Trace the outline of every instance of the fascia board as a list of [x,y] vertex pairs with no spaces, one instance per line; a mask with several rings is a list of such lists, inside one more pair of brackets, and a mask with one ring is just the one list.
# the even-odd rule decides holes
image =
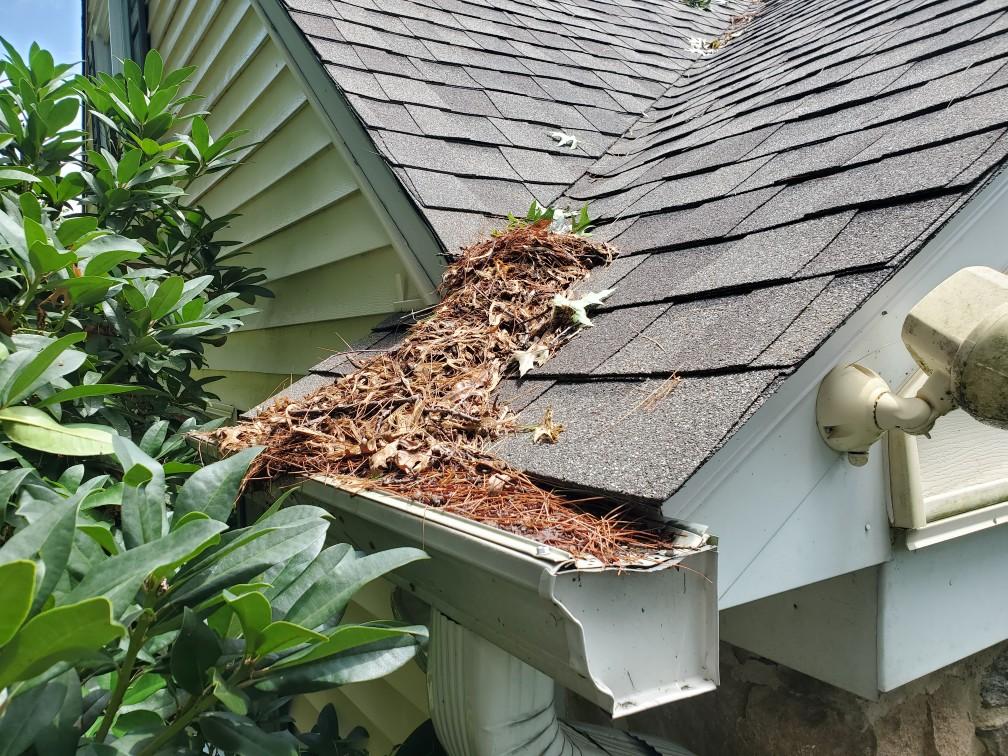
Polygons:
[[810,359],[806,361],[727,443],[662,507],[666,518],[703,523],[719,536],[722,609],[887,561],[892,555],[887,510],[887,485],[883,448],[874,448],[867,466],[855,469],[820,440],[815,423],[815,399],[820,380],[836,365],[858,361],[878,371],[893,385],[901,385],[917,367],[903,346],[900,334],[903,317],[919,299],[951,274],[967,265],[984,265],[1003,270],[1008,264],[1004,218],[1008,217],[1008,172],[996,176],[903,268],[842,325]]
[[349,166],[363,193],[368,199],[390,237],[400,257],[428,304],[438,301],[435,290],[441,276],[443,249],[434,232],[385,160],[378,152],[371,138],[339,88],[330,76],[280,0],[251,0],[253,6],[297,78],[301,81],[307,97],[331,132],[335,146]]

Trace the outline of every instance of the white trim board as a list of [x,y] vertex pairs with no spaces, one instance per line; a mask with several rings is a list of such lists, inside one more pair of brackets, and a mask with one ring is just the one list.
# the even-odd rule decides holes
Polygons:
[[904,269],[871,297],[689,481],[662,506],[666,517],[706,524],[719,540],[722,609],[885,562],[893,556],[886,508],[887,484],[882,445],[876,446],[866,467],[854,468],[820,440],[815,423],[815,400],[820,379],[837,364],[858,361],[880,372],[893,385],[901,385],[916,368],[900,339],[903,316],[924,295],[952,273],[968,265],[985,265],[1001,269],[1008,265],[1005,224],[1008,213],[1008,174],[1002,173],[968,203]]

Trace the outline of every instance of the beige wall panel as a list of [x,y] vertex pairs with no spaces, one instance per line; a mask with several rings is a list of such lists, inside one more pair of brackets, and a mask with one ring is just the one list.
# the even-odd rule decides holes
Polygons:
[[[321,153],[329,149],[331,163],[333,158],[339,159],[332,151],[330,138],[310,109],[304,108],[288,123],[214,185],[199,201],[212,215],[219,216],[244,206],[258,196],[273,204],[272,190],[276,177],[287,171],[298,171],[311,160],[326,159]],[[306,182],[303,191],[316,193],[323,196],[327,194],[326,186],[317,184],[317,176],[298,173],[296,180]],[[356,189],[356,185],[348,181],[345,185],[348,190]]]

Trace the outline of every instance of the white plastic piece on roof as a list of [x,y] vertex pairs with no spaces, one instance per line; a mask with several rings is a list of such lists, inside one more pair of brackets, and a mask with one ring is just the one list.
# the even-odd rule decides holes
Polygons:
[[715,51],[709,45],[708,41],[701,38],[691,37],[687,39],[688,45],[687,49],[697,55],[704,56],[710,55]]

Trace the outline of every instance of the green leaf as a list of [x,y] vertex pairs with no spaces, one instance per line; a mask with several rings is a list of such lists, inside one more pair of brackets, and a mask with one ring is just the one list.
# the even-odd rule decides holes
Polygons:
[[198,721],[200,730],[206,740],[224,752],[240,754],[244,756],[296,756],[298,749],[292,735],[285,733],[267,733],[257,727],[253,720],[228,712],[211,712],[201,716]]
[[89,258],[103,252],[114,251],[120,251],[135,252],[139,257],[146,253],[145,248],[136,240],[113,234],[107,234],[88,241],[76,250],[80,258]]
[[340,569],[322,577],[297,600],[286,614],[286,620],[311,628],[316,628],[339,618],[353,594],[369,582],[395,569],[415,561],[428,558],[422,550],[406,547],[377,552],[341,565]]
[[288,499],[300,490],[300,485],[290,487],[274,500],[272,504],[257,518],[257,522],[261,521],[269,517],[279,510]]
[[[164,464],[165,475],[191,474],[201,469],[201,465],[193,463],[174,462],[169,461]],[[189,513],[193,515],[198,513]]]
[[148,304],[151,314],[151,321],[156,321],[169,313],[174,308],[181,298],[185,282],[180,276],[172,276],[161,282]]
[[7,687],[15,682],[29,679],[45,671],[54,664],[64,661],[72,662],[90,655],[125,633],[125,628],[113,620],[111,603],[107,599],[98,597],[44,611],[25,623],[17,634],[0,652],[0,688]]
[[33,406],[40,408],[82,398],[104,396],[138,391],[141,389],[136,385],[96,384],[74,386],[57,392],[38,402]]
[[170,668],[172,676],[179,686],[191,694],[196,695],[202,691],[206,683],[208,672],[218,660],[222,652],[219,638],[199,616],[189,608],[184,608],[181,629],[173,645],[170,660]]
[[40,48],[34,48],[29,57],[31,72],[36,84],[40,86],[50,81],[54,73],[54,62],[52,54],[48,51]]
[[157,420],[145,431],[139,443],[139,447],[147,454],[152,457],[158,456],[165,442],[169,428],[168,420]]
[[373,642],[355,646],[336,654],[303,664],[275,670],[268,670],[253,686],[258,690],[283,695],[305,693],[329,689],[341,685],[375,679],[388,675],[401,667],[413,658],[418,646],[415,638],[406,633]]
[[239,715],[244,715],[248,714],[249,702],[248,696],[238,688],[228,685],[226,681],[222,679],[217,669],[212,669],[213,695],[232,712]]
[[251,592],[237,595],[225,590],[224,595],[225,600],[238,617],[241,625],[247,648],[252,649],[258,645],[262,632],[272,620],[272,611],[268,599],[261,592]]
[[29,614],[35,590],[36,567],[34,562],[27,560],[17,560],[0,565],[0,605],[3,609],[0,613],[0,647],[10,641]]
[[[129,709],[124,705],[116,719],[111,731],[117,737],[116,746],[120,748],[129,748],[131,744],[148,739],[153,735],[162,731],[165,726],[164,720],[158,712],[141,706],[137,703],[136,708]],[[119,753],[124,754],[128,752],[120,750]]]
[[111,278],[98,276],[81,276],[57,281],[51,288],[64,288],[76,305],[85,306],[96,304],[117,281]]
[[152,49],[147,54],[144,62],[143,73],[143,77],[149,91],[155,90],[161,82],[163,71],[163,59],[157,51]]
[[121,158],[117,167],[116,177],[118,184],[127,184],[137,173],[144,156],[143,151],[138,148],[134,148],[125,152]]
[[80,681],[75,670],[71,669],[43,683],[13,696],[0,718],[0,756],[20,756],[25,753],[54,754],[73,754],[80,734],[74,724],[81,715],[82,706]]
[[112,603],[117,617],[133,599],[146,577],[158,571],[173,567],[189,560],[220,539],[218,533],[227,528],[225,524],[207,519],[201,519],[188,522],[159,539],[111,557],[89,572],[79,584],[65,597],[64,601],[78,601],[89,596],[106,596]]
[[160,538],[167,529],[167,517],[165,501],[166,491],[165,475],[162,466],[130,440],[117,435],[113,441],[115,453],[125,471],[123,497],[121,507],[121,520],[125,545],[128,550]]
[[62,368],[76,369],[81,363],[77,361],[75,367],[72,353],[64,355],[72,345],[83,341],[86,337],[86,333],[76,333],[65,336],[54,341],[41,350],[38,355],[14,373],[10,380],[3,388],[2,395],[6,404],[14,404],[26,397],[33,389],[39,386],[38,380],[52,366],[57,362],[57,370],[51,377],[58,377],[70,371]]
[[[316,583],[327,575],[339,572],[344,561],[349,562],[353,561],[358,557],[349,544],[334,544],[310,556],[302,562],[297,558],[289,561],[282,572],[273,579],[273,589],[266,594],[279,614],[285,616],[297,600]],[[299,557],[308,552],[302,552]]]
[[74,97],[67,97],[58,101],[49,112],[44,119],[49,131],[54,134],[67,126],[77,118],[79,113],[79,101]]
[[101,276],[107,273],[120,264],[141,257],[138,253],[131,251],[113,251],[99,253],[89,258],[84,268],[84,274],[90,276]]
[[41,515],[17,531],[0,550],[0,563],[5,564],[13,561],[40,558],[44,567],[35,590],[33,612],[41,607],[65,572],[72,548],[78,510],[82,496],[75,495],[69,499],[60,499],[48,505]]
[[79,524],[78,529],[90,537],[104,549],[108,553],[112,555],[119,553],[119,548],[111,531],[111,527],[107,524],[103,523]]
[[0,523],[4,522],[6,509],[10,502],[15,492],[25,479],[32,471],[30,468],[18,468],[0,473]]
[[8,186],[23,182],[27,182],[34,183],[39,181],[39,178],[32,174],[19,169],[5,168],[0,168],[0,187]]
[[67,218],[61,222],[56,232],[56,236],[64,246],[70,246],[87,233],[94,231],[97,227],[97,218],[89,216]]
[[104,426],[89,424],[76,424],[60,425],[42,410],[25,406],[15,406],[0,410],[0,423],[9,439],[14,443],[39,451],[70,456],[92,456],[111,453],[114,433]]
[[174,70],[165,75],[162,84],[162,89],[164,89],[179,85],[189,79],[196,70],[197,66],[190,66]]
[[165,688],[167,684],[165,678],[160,675],[152,673],[145,673],[131,682],[126,691],[123,700],[123,705],[130,706],[144,701],[159,690]]
[[287,657],[270,668],[274,670],[279,670],[316,661],[376,642],[407,637],[415,640],[426,639],[427,631],[423,626],[398,626],[376,623],[372,624],[341,625],[331,631],[326,640]]
[[180,490],[174,505],[176,516],[194,511],[202,511],[215,520],[227,521],[238,497],[244,476],[253,459],[261,453],[264,447],[251,447],[232,456],[198,470],[187,480]]
[[202,157],[207,151],[211,142],[209,131],[205,121],[202,117],[197,116],[193,118],[191,132],[193,142]]
[[25,239],[27,247],[31,248],[35,243],[48,244],[48,238],[45,230],[40,223],[26,215],[23,218],[23,226]]
[[[230,530],[223,538],[221,547],[211,552],[197,563],[189,565],[183,571],[185,581],[195,582],[196,572],[201,572],[199,592],[209,591],[209,595],[232,584],[245,582],[278,563],[285,562],[322,538],[328,527],[326,510],[314,506],[299,505],[286,508],[248,528]],[[186,584],[182,592],[188,594],[194,587]],[[216,590],[211,588],[221,581]],[[247,572],[256,568],[258,572]]]
[[36,274],[41,277],[56,271],[64,269],[76,262],[77,258],[74,253],[61,253],[48,243],[35,241],[31,244],[29,250],[29,260]]
[[260,639],[254,650],[254,655],[258,657],[284,650],[303,643],[317,642],[326,640],[326,636],[304,627],[282,620],[271,623],[264,628],[260,635]]

